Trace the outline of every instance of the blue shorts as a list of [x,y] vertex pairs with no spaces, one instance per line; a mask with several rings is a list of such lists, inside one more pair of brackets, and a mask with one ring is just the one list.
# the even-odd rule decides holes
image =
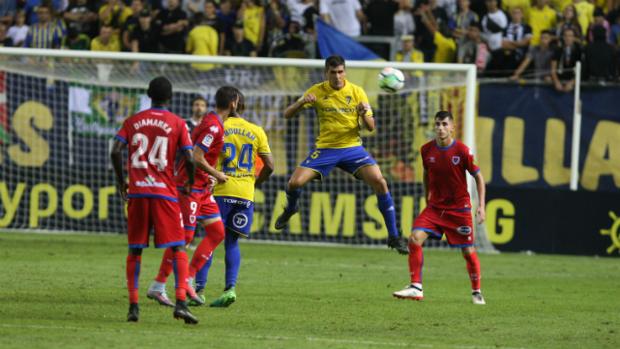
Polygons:
[[334,167],[338,167],[354,176],[361,167],[377,164],[374,158],[365,150],[363,146],[355,146],[347,148],[319,148],[310,153],[306,159],[298,166],[311,169],[321,174],[321,179],[327,176]]
[[223,223],[226,228],[244,237],[249,237],[253,219],[254,204],[252,201],[233,197],[220,196],[216,196],[215,199],[219,207]]

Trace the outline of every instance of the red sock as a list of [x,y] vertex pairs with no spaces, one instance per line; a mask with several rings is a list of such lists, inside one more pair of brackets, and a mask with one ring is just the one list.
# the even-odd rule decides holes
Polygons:
[[155,279],[158,282],[162,283],[166,283],[168,277],[172,271],[173,267],[173,263],[174,253],[171,248],[167,248],[165,251],[161,262],[159,271]]
[[466,261],[466,265],[472,286],[472,290],[479,290],[481,282],[480,281],[481,277],[480,268],[480,263],[476,251],[468,254],[464,253],[463,255]]
[[186,299],[187,284],[188,274],[188,258],[185,250],[181,251],[174,252],[174,260],[173,267],[175,275],[175,287],[176,299],[180,301],[185,301]]
[[409,258],[408,258],[410,274],[411,279],[411,283],[422,283],[422,278],[423,256],[423,251],[422,246],[413,243],[409,243]]
[[129,254],[126,259],[126,275],[127,287],[129,294],[129,300],[130,304],[138,304],[138,295],[139,279],[141,260],[141,256],[137,255]]
[[194,278],[197,273],[211,257],[213,252],[224,239],[225,235],[225,230],[222,220],[217,221],[212,223],[205,227],[206,235],[201,242],[194,253],[189,268],[189,277]]

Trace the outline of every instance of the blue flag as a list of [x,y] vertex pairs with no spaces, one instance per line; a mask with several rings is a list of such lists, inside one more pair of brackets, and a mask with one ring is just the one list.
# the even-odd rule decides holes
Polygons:
[[326,23],[322,19],[317,19],[315,25],[317,32],[319,50],[322,58],[326,58],[332,55],[340,55],[346,60],[369,60],[380,59],[380,57],[372,51],[356,41],[352,38]]

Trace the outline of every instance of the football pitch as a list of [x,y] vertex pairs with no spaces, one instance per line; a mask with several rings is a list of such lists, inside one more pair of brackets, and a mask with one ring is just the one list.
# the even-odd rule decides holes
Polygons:
[[[125,235],[75,235],[0,233],[0,348],[7,348],[192,348],[558,348],[620,348],[620,259],[517,254],[481,255],[485,306],[472,306],[464,261],[457,251],[425,251],[425,301],[417,302],[392,298],[391,293],[408,283],[407,258],[385,249],[243,243],[241,269],[236,302],[229,308],[191,308],[201,321],[196,327],[172,319],[172,309],[162,307],[145,298],[145,292],[159,265],[162,250],[148,249],[144,252],[140,282],[141,316],[139,323],[125,323],[127,308],[124,271],[126,251]],[[208,303],[222,292],[223,285],[223,248],[216,251],[206,294]],[[174,295],[171,279],[168,284],[169,295]]]

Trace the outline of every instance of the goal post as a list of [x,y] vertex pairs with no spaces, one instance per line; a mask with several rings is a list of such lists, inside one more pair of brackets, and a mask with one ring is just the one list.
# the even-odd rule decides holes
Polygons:
[[[150,79],[161,74],[172,80],[174,93],[170,107],[171,111],[185,118],[191,115],[191,99],[201,94],[213,108],[215,91],[222,85],[238,86],[246,97],[246,118],[262,126],[267,133],[276,163],[275,175],[256,192],[256,211],[252,231],[252,238],[271,240],[329,242],[368,245],[384,244],[387,232],[377,207],[376,198],[369,188],[342,171],[336,169],[321,183],[310,183],[301,197],[301,213],[293,217],[289,228],[280,233],[272,226],[285,201],[284,189],[289,175],[310,151],[318,130],[314,111],[303,111],[296,119],[284,120],[282,110],[313,84],[323,80],[324,61],[277,58],[258,58],[7,48],[0,48],[0,192],[3,201],[0,207],[0,229],[112,232],[124,232],[126,228],[123,206],[115,192],[113,176],[108,158],[110,140],[125,117],[150,106],[144,91]],[[449,109],[455,116],[458,128],[457,135],[475,152],[476,70],[474,65],[448,64],[422,64],[370,61],[347,61],[347,79],[365,89],[376,115],[377,129],[374,133],[362,132],[364,145],[376,159],[389,183],[397,207],[399,228],[407,235],[414,217],[424,206],[419,147],[432,137],[432,117],[439,109]],[[378,72],[387,65],[403,70],[407,78],[405,88],[394,95],[379,90],[376,80]],[[445,242],[432,242],[434,246],[445,247]]]

